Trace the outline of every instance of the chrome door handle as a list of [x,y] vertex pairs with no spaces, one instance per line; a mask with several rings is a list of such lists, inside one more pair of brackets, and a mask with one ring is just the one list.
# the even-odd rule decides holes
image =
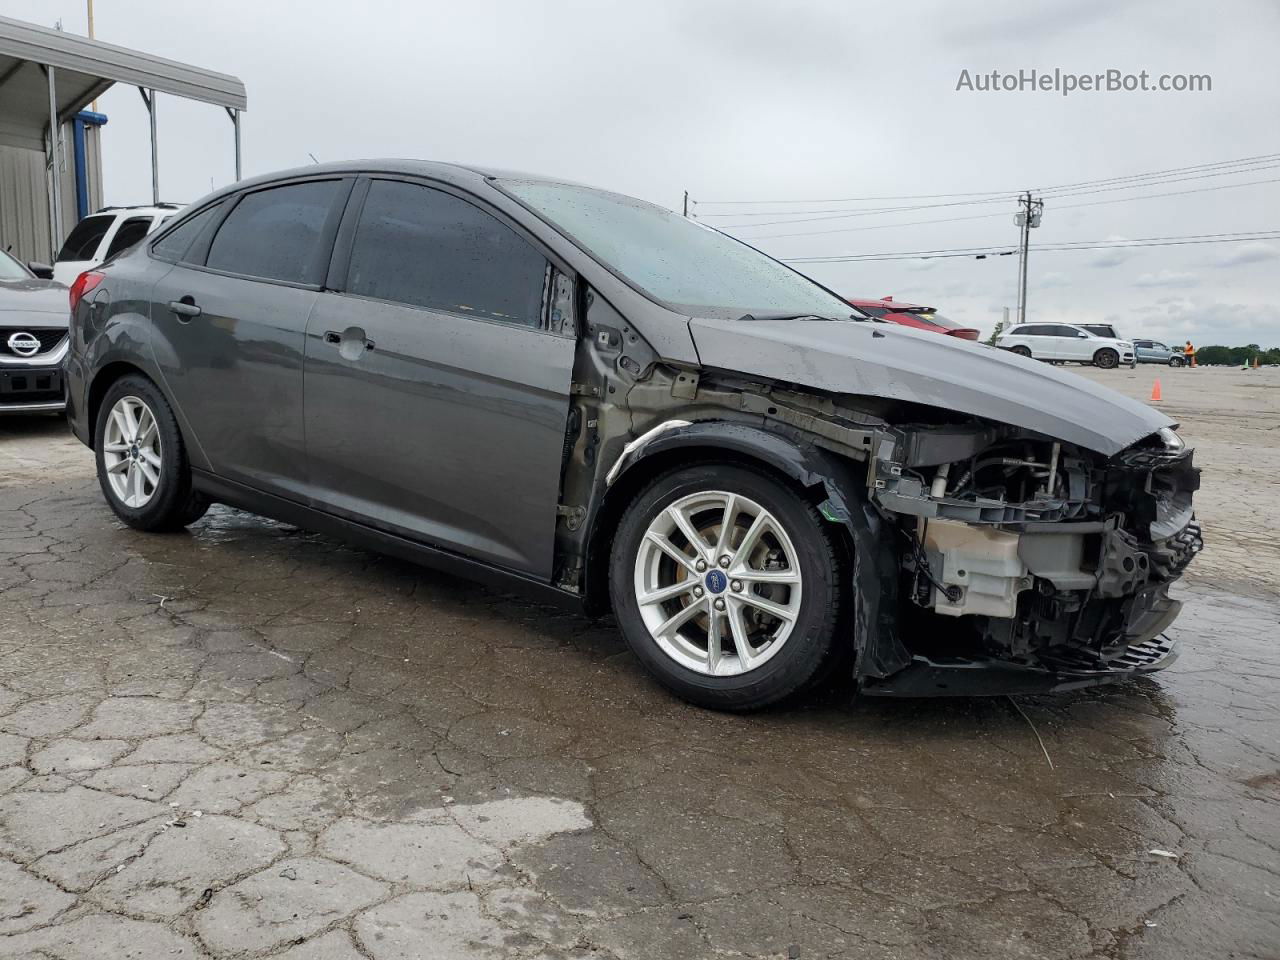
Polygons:
[[190,318],[199,317],[202,313],[202,308],[195,304],[189,296],[180,300],[170,301],[168,305],[169,309],[181,317]]

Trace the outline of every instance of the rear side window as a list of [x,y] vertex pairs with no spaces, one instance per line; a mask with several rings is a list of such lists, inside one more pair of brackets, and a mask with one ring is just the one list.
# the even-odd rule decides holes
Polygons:
[[347,291],[354,294],[530,327],[540,326],[547,260],[527,241],[498,219],[452,194],[411,183],[377,180],[372,183],[355,232],[348,274]]
[[135,217],[124,221],[117,230],[106,252],[104,260],[142,240],[148,234],[152,221],[152,217]]
[[89,216],[78,223],[65,242],[57,257],[58,262],[87,260],[92,259],[99,245],[115,219],[112,214]]
[[890,311],[886,308],[882,307],[868,306],[861,306],[857,308],[872,317],[877,319],[885,317]]
[[175,260],[182,260],[195,240],[214,217],[221,207],[221,204],[215,204],[182,221],[152,246],[152,253],[164,259]]
[[210,268],[248,276],[299,283],[313,282],[315,278],[321,235],[340,188],[340,180],[292,184],[258,191],[245,195],[222,223],[210,246],[206,264]]

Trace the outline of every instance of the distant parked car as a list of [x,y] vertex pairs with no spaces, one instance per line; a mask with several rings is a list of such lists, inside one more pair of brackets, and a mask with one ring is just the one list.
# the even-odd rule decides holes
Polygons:
[[1157,341],[1149,340],[1133,340],[1136,361],[1140,363],[1160,363],[1179,368],[1185,364],[1185,358],[1181,348],[1175,349]]
[[978,329],[965,326],[938,313],[936,308],[894,301],[890,298],[875,300],[851,298],[847,302],[875,318],[914,328],[974,341],[979,339],[980,333]]
[[24,265],[4,251],[0,251],[0,413],[62,412],[65,404],[61,363],[67,352],[69,311],[68,288],[47,278],[50,272],[47,265],[35,263]]
[[995,340],[997,346],[1025,356],[1052,362],[1076,362],[1095,365],[1104,369],[1111,369],[1123,364],[1134,366],[1136,362],[1132,343],[1118,338],[1098,336],[1081,326],[1057,323],[1034,323],[1015,326]]
[[93,267],[137,242],[161,226],[181,208],[178,204],[163,203],[155,206],[107,207],[81,220],[71,232],[57,256],[53,269],[53,279],[69,287],[80,273]]

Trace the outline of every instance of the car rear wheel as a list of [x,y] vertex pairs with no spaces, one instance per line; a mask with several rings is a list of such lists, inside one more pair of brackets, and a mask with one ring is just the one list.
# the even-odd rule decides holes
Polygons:
[[1108,348],[1104,348],[1096,352],[1094,356],[1094,362],[1097,367],[1104,369],[1112,369],[1118,366],[1119,362],[1119,356],[1116,351]]
[[155,531],[177,529],[197,520],[208,509],[209,501],[192,489],[190,468],[178,427],[169,404],[151,381],[137,374],[118,379],[108,390],[100,406],[95,431],[95,457],[100,485],[108,504],[122,521],[138,530]]
[[841,597],[840,563],[836,546],[816,510],[788,487],[760,472],[737,465],[703,465],[664,474],[644,489],[626,509],[615,537],[610,568],[611,593],[617,621],[631,649],[661,684],[688,701],[709,708],[743,711],[764,707],[804,690],[822,678],[831,664]]
[[1031,357],[1032,355],[1030,348],[1024,345],[1019,345],[1011,348],[1011,352],[1026,357]]

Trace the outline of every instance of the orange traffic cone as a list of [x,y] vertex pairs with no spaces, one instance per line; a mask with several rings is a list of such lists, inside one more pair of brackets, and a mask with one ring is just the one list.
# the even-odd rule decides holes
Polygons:
[[1160,380],[1157,378],[1154,382],[1149,402],[1161,402],[1162,398]]

